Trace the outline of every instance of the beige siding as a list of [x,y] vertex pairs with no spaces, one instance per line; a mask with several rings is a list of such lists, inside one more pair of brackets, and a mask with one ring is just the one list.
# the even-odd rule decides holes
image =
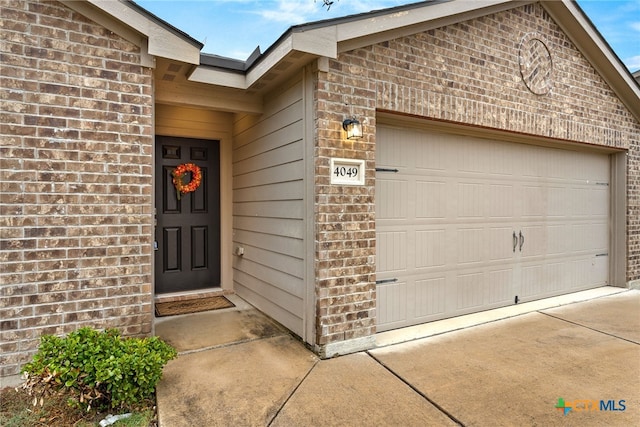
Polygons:
[[232,278],[232,225],[232,192],[231,187],[232,183],[231,170],[231,138],[233,123],[233,114],[220,112],[169,105],[158,104],[156,108],[155,125],[155,134],[159,135],[179,137],[216,140],[220,141],[220,225],[221,247],[221,288],[226,289],[232,289],[233,285]]
[[282,88],[270,97],[261,116],[246,115],[237,117],[234,127],[233,162],[233,247],[243,247],[244,255],[234,257],[234,288],[238,294],[297,334],[303,337],[304,265],[304,170],[302,81],[298,80]]
[[217,140],[228,139],[231,133],[233,118],[232,113],[227,113],[176,106],[157,104],[155,114],[155,134],[161,135],[190,138],[211,139]]

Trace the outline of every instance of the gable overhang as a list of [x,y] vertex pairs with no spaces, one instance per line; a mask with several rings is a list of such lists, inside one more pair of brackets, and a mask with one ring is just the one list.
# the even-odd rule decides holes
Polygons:
[[195,67],[188,77],[190,81],[213,84],[241,89],[262,89],[265,85],[260,81],[279,82],[289,76],[285,70],[298,70],[306,64],[317,58],[335,58],[342,52],[392,39],[399,36],[412,34],[512,8],[516,5],[531,3],[534,1],[492,0],[461,1],[443,0],[434,0],[346,17],[295,26],[290,29],[267,50],[264,55],[243,73],[218,67],[202,65]]
[[[468,1],[434,0],[351,16],[295,26],[290,29],[257,60],[242,72],[204,65],[195,66],[188,77],[190,81],[241,89],[263,91],[285,79],[311,61],[320,58],[335,58],[343,52],[453,24],[537,2],[533,0],[514,1],[510,0],[486,0]],[[573,0],[539,1],[545,9],[605,80],[633,115],[640,121],[640,87],[593,25]]]
[[194,39],[130,1],[124,0],[60,0],[63,4],[106,28],[130,42],[141,48],[143,66],[154,67],[154,57],[162,57],[195,65],[199,64],[200,54],[203,44]]

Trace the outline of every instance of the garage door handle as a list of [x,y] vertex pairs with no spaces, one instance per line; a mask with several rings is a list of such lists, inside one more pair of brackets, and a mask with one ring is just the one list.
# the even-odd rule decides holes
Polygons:
[[513,232],[513,252],[515,253],[517,245],[518,245],[518,238],[514,230]]
[[520,253],[522,250],[522,248],[524,244],[525,238],[524,240],[524,236],[520,230],[519,235],[519,241],[520,239],[519,247]]
[[394,278],[390,279],[376,280],[376,285],[380,284],[391,283],[397,282],[398,280],[397,278]]

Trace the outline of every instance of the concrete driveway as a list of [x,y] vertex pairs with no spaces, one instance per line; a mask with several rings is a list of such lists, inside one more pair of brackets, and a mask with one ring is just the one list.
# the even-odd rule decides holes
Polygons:
[[320,360],[284,330],[239,299],[233,298],[238,308],[170,318],[157,323],[156,333],[182,351],[180,357],[168,364],[157,391],[160,427],[200,426],[430,426],[452,425],[479,426],[621,426],[640,425],[640,290],[624,290],[619,293],[553,308],[543,308],[506,319],[328,360]]

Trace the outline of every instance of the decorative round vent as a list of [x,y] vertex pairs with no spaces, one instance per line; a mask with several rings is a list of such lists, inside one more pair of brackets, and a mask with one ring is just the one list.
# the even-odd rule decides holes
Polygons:
[[544,95],[550,92],[552,88],[552,60],[550,52],[545,42],[540,34],[534,33],[529,33],[523,37],[520,45],[519,56],[519,62],[521,75],[524,83],[531,92],[537,95]]

